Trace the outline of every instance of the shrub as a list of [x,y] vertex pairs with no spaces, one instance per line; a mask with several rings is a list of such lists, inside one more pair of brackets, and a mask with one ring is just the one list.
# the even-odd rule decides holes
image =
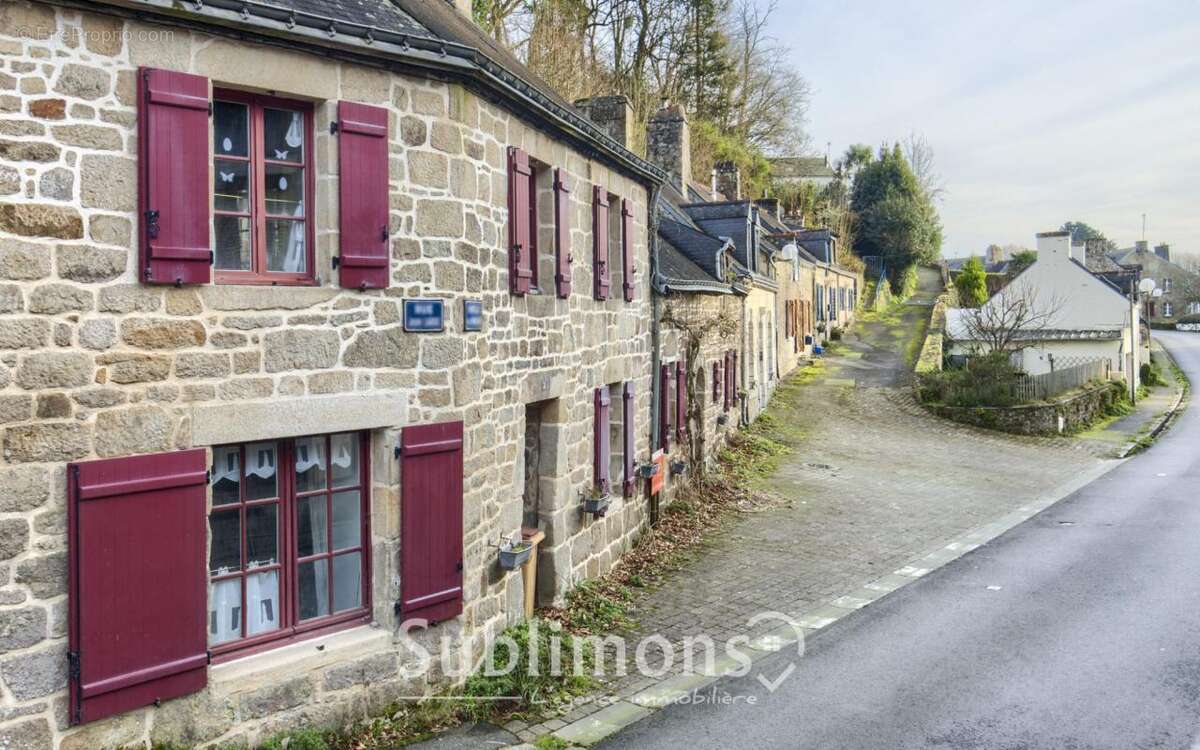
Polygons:
[[322,734],[313,730],[296,730],[271,737],[259,746],[258,750],[329,750],[329,746]]
[[967,368],[919,373],[917,381],[917,394],[920,401],[960,407],[1012,406],[1019,402],[1013,386],[1024,374],[1012,365],[1007,355],[1003,353],[992,353],[971,360]]
[[1167,384],[1161,366],[1155,362],[1144,362],[1140,368],[1140,377],[1142,385],[1149,387],[1163,386]]
[[843,336],[843,330],[839,327],[836,326],[831,328],[830,333],[830,339],[833,341],[840,341]]

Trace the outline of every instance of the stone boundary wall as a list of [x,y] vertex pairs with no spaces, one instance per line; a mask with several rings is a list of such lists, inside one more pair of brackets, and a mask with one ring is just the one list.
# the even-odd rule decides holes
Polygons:
[[931,311],[930,324],[926,337],[914,368],[916,373],[921,373],[939,371],[943,369],[946,315],[947,309],[951,306],[954,295],[952,289],[947,289],[937,299]]
[[1010,407],[955,407],[940,405],[926,405],[938,416],[953,421],[1016,434],[1031,435],[1049,435],[1068,434],[1082,430],[1105,414],[1124,394],[1124,384],[1113,382],[1092,384],[1069,396],[1050,403],[1021,405]]

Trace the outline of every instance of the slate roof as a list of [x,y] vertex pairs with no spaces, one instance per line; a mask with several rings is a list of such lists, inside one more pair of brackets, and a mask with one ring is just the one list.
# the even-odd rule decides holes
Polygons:
[[836,176],[836,171],[829,166],[827,158],[823,156],[815,156],[813,157],[782,157],[770,159],[771,172],[774,177],[784,179],[822,178],[831,178]]
[[[993,263],[983,263],[985,272],[989,274],[1004,274],[1008,272],[1011,261],[1005,260]],[[953,273],[961,271],[965,265],[972,258],[968,257],[966,258],[960,258],[946,259],[944,262],[948,270]]]
[[688,291],[709,291],[728,294],[733,291],[730,284],[722,281],[722,273],[717,260],[718,255],[728,244],[727,240],[710,234],[701,229],[681,206],[687,202],[673,183],[667,183],[662,189],[657,206],[659,246],[659,273],[667,290]]

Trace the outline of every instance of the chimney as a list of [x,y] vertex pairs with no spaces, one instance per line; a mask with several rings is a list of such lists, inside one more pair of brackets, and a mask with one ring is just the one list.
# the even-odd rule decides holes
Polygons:
[[997,264],[1001,262],[1005,259],[1005,251],[999,245],[994,244],[987,246],[986,261],[987,265]]
[[1154,251],[1157,256],[1166,261],[1170,262],[1171,259],[1170,254],[1170,244],[1165,243],[1154,246]]
[[673,105],[668,101],[664,101],[663,107],[652,116],[647,126],[647,157],[649,161],[669,173],[672,182],[686,198],[687,192],[687,185],[691,180],[690,145],[690,130],[685,111],[681,105]]
[[1085,241],[1085,264],[1088,269],[1093,270],[1101,270],[1108,266],[1106,259],[1107,253],[1107,240],[1103,238],[1090,238]]
[[727,200],[741,200],[740,172],[736,164],[731,161],[719,161],[714,164],[712,175],[712,188],[714,193],[719,193]]
[[1071,237],[1069,232],[1065,231],[1042,232],[1036,235],[1036,246],[1039,262],[1060,263],[1068,262],[1072,256],[1071,247]]
[[1147,241],[1143,240],[1135,241],[1135,249],[1137,253],[1145,253],[1149,251],[1149,246]]
[[633,122],[633,111],[628,99],[623,95],[595,97],[577,100],[574,105],[607,135],[625,148],[629,148]]

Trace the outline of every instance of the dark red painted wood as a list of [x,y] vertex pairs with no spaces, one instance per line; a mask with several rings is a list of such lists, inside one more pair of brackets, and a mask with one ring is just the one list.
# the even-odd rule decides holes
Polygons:
[[70,723],[88,722],[200,690],[207,682],[207,582],[206,451],[192,450],[68,464],[69,604],[69,649],[79,655],[79,675],[69,678]]
[[636,448],[635,441],[636,437],[635,412],[635,387],[633,381],[628,381],[623,384],[622,397],[623,460],[623,495],[628,498],[633,496],[636,483],[635,454]]
[[665,452],[670,452],[670,439],[669,418],[670,410],[673,406],[669,399],[669,388],[671,373],[671,365],[665,363],[660,366],[659,381],[660,396],[659,401],[659,448]]
[[738,402],[738,352],[730,352],[730,361],[732,365],[730,368],[730,400],[736,407]]
[[401,616],[405,619],[422,618],[431,622],[442,621],[462,613],[463,560],[463,422],[448,422],[404,428],[401,438],[401,480],[402,484],[400,572],[401,584]]
[[678,360],[676,364],[675,372],[676,382],[676,398],[675,402],[676,416],[676,430],[678,439],[682,442],[687,432],[687,423],[686,400],[687,393],[686,378],[686,366],[684,360]]
[[389,194],[388,113],[387,109],[341,100],[338,104],[339,198],[339,283],[342,288],[361,289],[385,288],[389,285],[390,269],[389,246]]
[[608,387],[602,386],[594,390],[594,404],[593,465],[594,481],[597,488],[604,492],[608,492],[611,488],[609,475],[611,460],[610,425],[610,413],[611,399]]
[[714,404],[718,402],[720,398],[721,388],[721,366],[719,362],[714,361],[712,367],[712,401]]
[[622,199],[621,204],[621,250],[622,254],[623,280],[622,285],[625,302],[633,301],[636,287],[634,276],[633,224],[633,211],[632,202],[627,199]]
[[527,153],[518,148],[510,147],[508,153],[509,203],[509,259],[510,291],[514,294],[525,294],[530,291],[533,280],[534,255],[535,251],[531,229],[531,216],[532,204],[531,185],[532,171]]
[[607,192],[602,186],[593,185],[593,272],[594,282],[593,286],[594,298],[598,300],[607,300],[610,294],[609,253],[609,202]]
[[733,386],[732,369],[732,359],[731,352],[726,352],[724,356],[723,410],[728,411],[732,402],[731,391]]
[[565,299],[571,295],[571,264],[573,260],[571,253],[571,229],[570,222],[571,214],[570,199],[571,187],[569,177],[560,169],[556,169],[554,181],[554,206],[556,233],[556,270],[555,279],[557,296]]
[[150,68],[140,68],[138,75],[138,113],[139,273],[144,282],[159,284],[202,284],[211,281],[209,110],[209,85],[206,77]]

